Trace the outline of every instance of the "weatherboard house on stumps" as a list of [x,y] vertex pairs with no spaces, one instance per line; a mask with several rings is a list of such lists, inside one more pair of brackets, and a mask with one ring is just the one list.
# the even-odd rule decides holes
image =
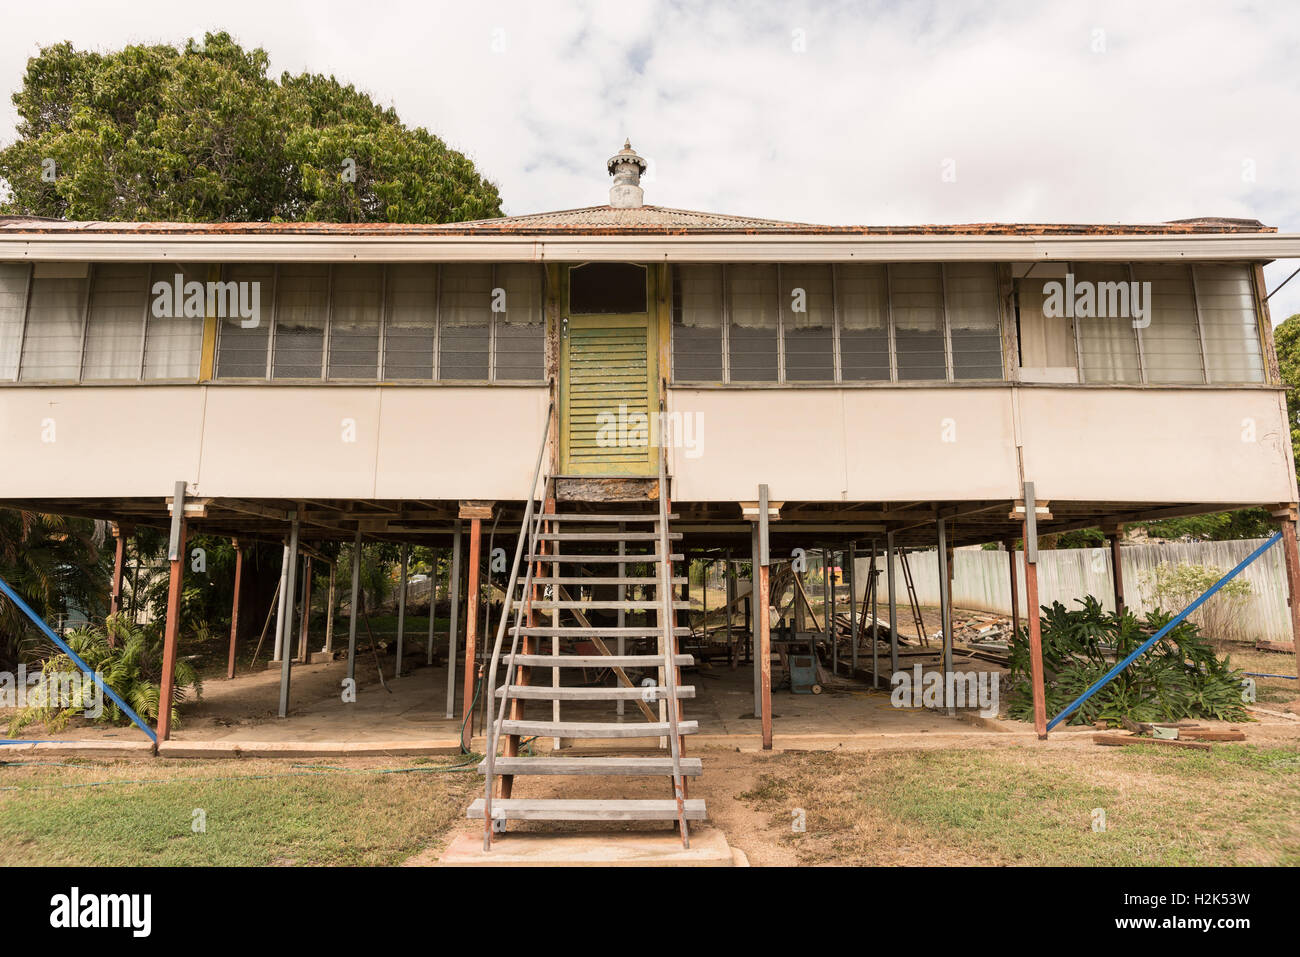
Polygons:
[[[641,180],[647,162],[628,143],[608,160],[609,204],[472,222],[442,224],[122,223],[0,219],[0,505],[64,514],[284,545],[292,556],[325,543],[386,541],[452,548],[467,580],[457,593],[446,716],[461,715],[483,668],[490,755],[482,813],[488,837],[499,818],[628,813],[687,823],[705,812],[685,792],[700,764],[679,747],[690,731],[689,633],[680,610],[684,554],[754,559],[757,608],[767,606],[767,571],[797,548],[887,552],[958,545],[1026,539],[1032,608],[1037,534],[1098,526],[1114,536],[1124,523],[1262,505],[1281,523],[1292,595],[1297,590],[1295,470],[1261,267],[1275,258],[1300,258],[1300,238],[1244,219],[1197,219],[1130,225],[1026,224],[827,226],[646,205]],[[641,770],[673,779],[673,800],[551,809],[510,797],[514,776],[531,773],[520,739],[611,738],[610,728],[556,718],[566,697],[594,706],[570,680],[577,662],[611,666],[612,682],[597,697],[636,719],[617,726],[663,745]],[[769,615],[753,615],[755,735],[772,744]],[[488,582],[486,525],[514,559],[494,580],[511,598],[485,634],[478,615]],[[281,708],[288,706],[292,655],[284,654]],[[624,758],[590,773],[636,774]],[[631,675],[653,676],[650,690],[626,687]]]

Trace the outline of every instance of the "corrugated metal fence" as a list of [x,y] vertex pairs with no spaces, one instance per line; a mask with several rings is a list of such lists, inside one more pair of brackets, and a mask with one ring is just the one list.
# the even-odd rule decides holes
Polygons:
[[[1151,609],[1151,587],[1141,585],[1161,563],[1201,565],[1217,568],[1226,573],[1266,540],[1254,539],[1216,542],[1123,546],[1121,552],[1126,604],[1139,616]],[[1102,601],[1107,610],[1114,610],[1110,548],[1039,550],[1039,604],[1048,605],[1058,600],[1068,608],[1079,608],[1074,600],[1092,594]],[[1245,631],[1252,638],[1276,641],[1291,641],[1282,548],[1280,544],[1270,549],[1238,577],[1250,583],[1251,594],[1237,609]],[[954,604],[959,607],[1010,615],[1010,585],[1007,553],[961,548],[954,552]],[[939,604],[937,557],[934,551],[909,553],[909,564],[921,604],[934,606]],[[1025,614],[1025,592],[1022,555],[1017,556],[1021,615]],[[901,572],[896,568],[899,608],[907,601]],[[858,573],[865,577],[868,563],[858,560]],[[881,576],[882,600],[886,590]],[[1205,608],[1221,600],[1216,596]]]

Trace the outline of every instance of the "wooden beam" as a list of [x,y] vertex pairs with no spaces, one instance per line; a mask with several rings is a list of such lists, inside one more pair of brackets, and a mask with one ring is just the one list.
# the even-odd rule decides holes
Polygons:
[[169,740],[171,728],[171,703],[173,697],[183,582],[184,554],[186,539],[186,522],[182,516],[178,522],[178,530],[173,539],[177,546],[170,561],[168,600],[164,631],[164,642],[156,734],[160,741]]

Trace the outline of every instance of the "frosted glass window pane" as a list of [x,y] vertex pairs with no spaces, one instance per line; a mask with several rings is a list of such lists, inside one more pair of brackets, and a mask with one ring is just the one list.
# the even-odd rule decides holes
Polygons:
[[533,381],[544,379],[544,350],[543,272],[540,266],[532,264],[502,264],[497,267],[496,282],[504,292],[505,311],[496,313],[496,347],[495,380],[500,381]]
[[275,334],[273,346],[273,378],[298,378],[319,379],[322,373],[324,341],[328,299],[328,266],[314,264],[282,264],[279,269],[276,287]]
[[1075,321],[1079,344],[1082,381],[1086,383],[1138,383],[1141,378],[1136,332],[1133,327],[1132,308],[1128,301],[1130,277],[1128,266],[1121,264],[1091,263],[1074,263],[1071,268],[1077,285],[1088,282],[1095,291],[1094,311],[1107,313],[1106,317],[1079,317]]
[[375,264],[341,264],[332,269],[332,301],[330,312],[329,378],[374,380],[378,374],[381,299],[382,293],[382,266]]
[[13,381],[17,374],[26,304],[28,282],[31,269],[30,265],[0,263],[0,381]]
[[1133,267],[1134,278],[1138,283],[1151,282],[1151,298],[1148,304],[1150,325],[1140,331],[1148,383],[1201,383],[1204,377],[1190,267],[1183,264],[1138,264]]
[[1264,363],[1249,265],[1244,264],[1194,265],[1196,297],[1199,306],[1205,344],[1207,369],[1211,383],[1259,383],[1265,381]]
[[785,368],[787,381],[834,381],[834,304],[831,266],[816,264],[782,265],[780,299],[784,315]]
[[746,264],[727,267],[726,276],[729,318],[730,358],[730,381],[778,381],[778,297],[776,265]]
[[387,318],[385,332],[384,375],[385,379],[408,379],[429,380],[433,378],[433,364],[436,309],[437,266],[422,264],[389,265],[386,296]]
[[[210,267],[202,264],[168,264],[156,264],[152,270],[145,348],[144,377],[148,380],[179,379],[197,381],[199,376],[205,318],[209,312],[207,285]],[[156,316],[152,307],[156,298],[153,293],[153,285],[164,281],[173,286],[178,272],[182,278],[182,289],[197,281],[203,288],[203,316],[186,315],[184,308],[180,315]],[[171,312],[176,312],[173,304]]]
[[487,380],[489,376],[489,360],[492,288],[492,266],[487,264],[457,264],[442,266],[442,279],[440,321],[440,354],[439,375],[442,380]]
[[903,263],[889,266],[891,293],[890,303],[894,321],[899,381],[947,379],[943,319],[943,297],[941,272],[938,264],[922,263]]
[[263,264],[237,264],[224,267],[223,278],[224,282],[244,283],[258,283],[260,309],[257,325],[245,329],[238,314],[228,314],[219,321],[217,374],[219,378],[266,378],[275,282],[274,267]]
[[996,266],[984,263],[953,263],[944,265],[944,283],[954,379],[1003,379],[1002,351]]
[[715,265],[683,265],[673,267],[673,376],[676,381],[705,381],[720,382],[723,377],[722,326],[723,304],[722,267]]
[[79,378],[84,311],[88,282],[86,278],[53,278],[39,277],[32,280],[27,326],[24,339],[21,374],[22,381],[75,381]]
[[889,381],[891,377],[889,349],[887,279],[884,265],[846,264],[837,266],[837,281],[836,296],[840,322],[841,376],[844,381]]

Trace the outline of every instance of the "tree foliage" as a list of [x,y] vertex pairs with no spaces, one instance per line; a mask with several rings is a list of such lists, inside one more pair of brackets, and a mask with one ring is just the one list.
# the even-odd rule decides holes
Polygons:
[[[392,108],[381,107],[364,93],[329,76],[282,74],[278,82],[267,75],[269,56],[260,48],[245,50],[224,31],[189,41],[182,50],[168,45],[132,46],[108,53],[79,50],[67,42],[44,48],[29,60],[21,89],[12,97],[19,116],[19,140],[0,151],[0,173],[13,194],[0,212],[78,220],[203,222],[210,221],[446,222],[501,216],[498,188],[481,177],[470,160],[424,129],[405,126]],[[53,181],[42,177],[53,160]]]

